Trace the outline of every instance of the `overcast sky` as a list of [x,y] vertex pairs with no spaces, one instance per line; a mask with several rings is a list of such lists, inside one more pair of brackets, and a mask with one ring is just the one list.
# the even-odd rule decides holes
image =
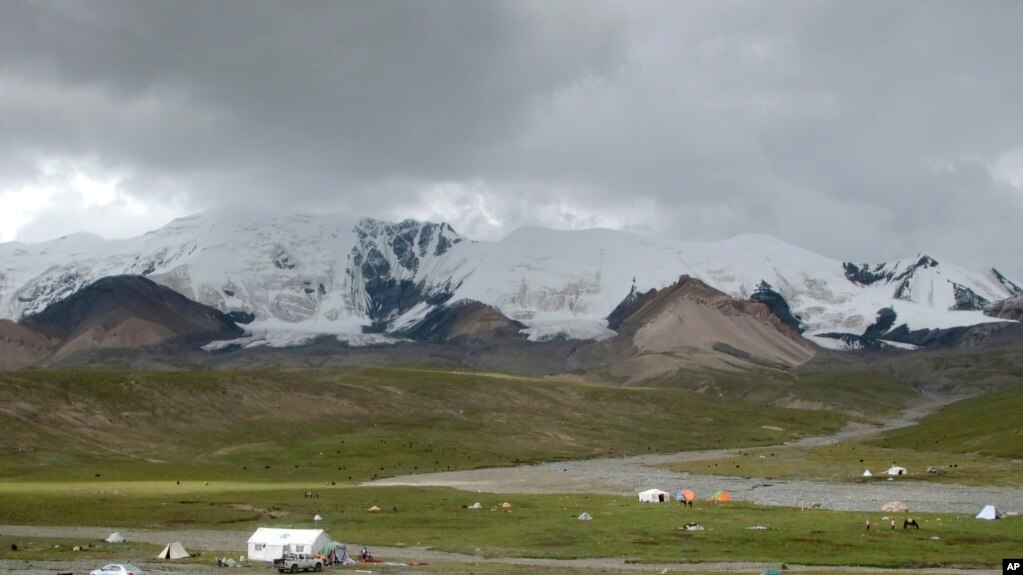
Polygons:
[[1018,66],[1023,49],[1022,2],[810,2],[518,2],[241,2],[74,1],[5,3],[0,21],[0,240],[41,241],[83,229],[113,238],[136,235],[176,217],[220,206],[243,204],[310,212],[346,212],[374,217],[446,220],[467,237],[493,240],[522,225],[619,228],[688,240],[713,240],[744,232],[766,233],[836,259],[875,262],[927,252],[978,269],[992,265],[1023,281],[1023,77]]

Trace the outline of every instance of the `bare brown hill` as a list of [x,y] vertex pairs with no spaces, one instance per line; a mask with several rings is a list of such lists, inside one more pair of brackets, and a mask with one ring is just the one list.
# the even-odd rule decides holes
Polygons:
[[419,340],[426,340],[444,343],[460,343],[477,344],[498,343],[503,341],[523,338],[520,332],[526,326],[505,316],[495,307],[472,300],[462,300],[438,308],[432,311],[420,322],[399,335]]
[[54,343],[54,353],[46,361],[59,361],[75,353],[93,349],[134,348],[170,343],[177,343],[194,346],[216,339],[230,339],[240,336],[244,332],[220,311],[195,302],[168,288],[159,285],[141,276],[114,276],[101,279],[66,299],[49,306],[41,312],[22,320],[21,328],[40,334]]
[[50,355],[53,350],[53,343],[44,336],[28,328],[7,320],[0,319],[0,370],[18,369],[32,364]]
[[615,378],[634,383],[687,369],[716,369],[735,371],[759,367],[790,369],[803,364],[815,355],[815,347],[777,317],[762,303],[737,300],[690,276],[684,276],[670,287],[630,296],[609,316],[609,325],[620,333],[617,337],[597,345],[585,354],[604,353],[615,359],[605,365],[605,372]]

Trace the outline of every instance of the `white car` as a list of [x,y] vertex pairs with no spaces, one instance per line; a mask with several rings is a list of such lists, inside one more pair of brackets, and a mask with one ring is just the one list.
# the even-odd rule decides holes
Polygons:
[[135,565],[127,564],[109,564],[101,568],[91,571],[89,575],[145,575],[145,572]]

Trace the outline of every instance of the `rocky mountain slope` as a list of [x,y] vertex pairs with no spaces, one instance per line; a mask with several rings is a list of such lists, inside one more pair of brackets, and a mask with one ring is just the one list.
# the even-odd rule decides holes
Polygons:
[[790,369],[805,363],[815,355],[815,346],[774,314],[765,303],[735,299],[695,278],[683,276],[674,284],[662,289],[633,294],[613,311],[608,323],[619,335],[578,353],[587,358],[604,357],[607,374],[631,384],[686,369],[744,370],[759,367]]
[[[40,351],[53,351],[48,360],[59,360],[77,352],[100,348],[136,348],[168,343],[179,343],[196,347],[212,340],[236,338],[244,332],[220,311],[194,302],[172,290],[139,276],[112,276],[96,281],[71,295],[22,320],[18,328],[23,331],[24,348],[36,342]],[[44,348],[38,341],[48,342],[48,348]],[[37,353],[33,361],[42,359]]]
[[522,334],[534,341],[554,338],[605,339],[615,335],[606,318],[630,294],[671,286],[681,274],[695,278],[733,298],[763,303],[788,325],[816,344],[838,349],[859,346],[855,338],[874,326],[881,310],[895,319],[877,341],[898,341],[899,331],[918,333],[998,321],[982,311],[1023,290],[995,269],[977,273],[927,255],[875,265],[838,262],[766,236],[744,235],[716,242],[682,242],[610,230],[559,231],[525,227],[496,242],[469,241],[445,224],[408,221],[393,223],[335,215],[283,215],[221,210],[176,220],[153,232],[128,240],[107,240],[79,234],[40,244],[0,243],[0,317],[15,320],[35,314],[102,277],[125,274],[140,274],[189,298],[222,311],[252,333],[247,344],[288,345],[328,333],[352,344],[386,342],[390,334],[408,333],[446,303],[468,300],[486,305],[524,326]]
[[1017,321],[1023,321],[1023,293],[1013,297],[996,303],[990,306],[987,310],[987,314],[992,317]]
[[7,320],[0,320],[0,370],[6,370],[17,369],[31,365],[49,356],[53,350],[53,342],[44,336],[28,328]]

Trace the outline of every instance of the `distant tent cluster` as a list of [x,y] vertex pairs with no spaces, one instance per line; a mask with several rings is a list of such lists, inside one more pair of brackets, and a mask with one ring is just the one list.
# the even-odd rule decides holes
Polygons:
[[[641,502],[648,503],[656,503],[669,501],[671,497],[670,493],[659,489],[648,489],[638,493],[638,497]],[[693,503],[696,499],[696,495],[694,491],[690,489],[687,489],[676,492],[675,500],[680,503]],[[713,495],[710,500],[714,502],[728,502],[732,501],[732,496],[727,491],[721,490],[717,490]]]
[[[893,465],[884,472],[890,477],[903,476],[908,475],[908,471],[906,468],[899,466]],[[873,477],[874,475],[869,469],[865,469],[861,477]]]

